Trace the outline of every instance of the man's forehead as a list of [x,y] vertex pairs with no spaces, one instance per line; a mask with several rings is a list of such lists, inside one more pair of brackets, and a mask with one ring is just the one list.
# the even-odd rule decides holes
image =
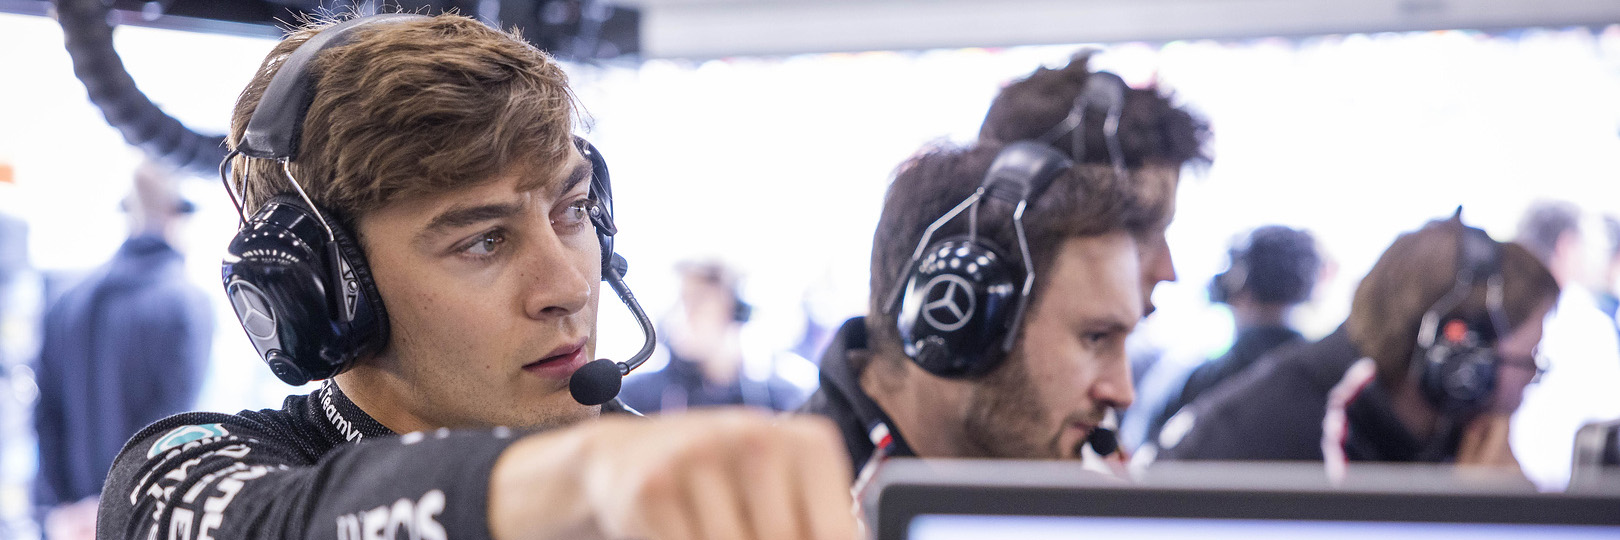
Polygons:
[[538,160],[516,163],[505,172],[506,175],[514,175],[518,178],[517,191],[537,191],[548,194],[561,194],[590,179],[591,175],[591,162],[583,157],[577,149],[570,148],[562,160]]

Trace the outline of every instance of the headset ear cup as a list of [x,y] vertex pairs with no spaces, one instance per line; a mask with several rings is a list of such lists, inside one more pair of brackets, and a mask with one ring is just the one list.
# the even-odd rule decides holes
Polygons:
[[[602,266],[601,271],[602,279],[606,279],[609,274],[617,270],[614,266],[614,260],[616,256],[613,252],[613,240],[611,236],[604,234],[599,230],[598,235]],[[627,272],[627,263],[620,273],[621,279]]]
[[961,378],[977,376],[991,371],[1004,357],[1002,343],[1010,329],[1021,282],[999,254],[987,246],[961,238],[952,238],[930,246],[926,254],[910,272],[903,294],[896,324],[906,355],[929,373],[946,378]]
[[1421,391],[1431,404],[1444,413],[1455,414],[1477,411],[1489,401],[1494,393],[1498,360],[1494,351],[1488,347],[1467,343],[1449,343],[1436,339],[1435,345],[1419,351],[1423,368],[1419,382]]
[[357,356],[386,343],[388,332],[386,315],[363,254],[342,227],[331,223],[334,241],[328,239],[326,229],[319,225],[315,213],[296,196],[283,195],[272,198],[232,240],[222,267],[222,277],[234,310],[258,353],[280,379],[294,386],[331,377],[349,368]]
[[1225,287],[1225,283],[1227,274],[1224,272],[1213,277],[1208,286],[1208,294],[1210,303],[1227,303],[1230,297]]

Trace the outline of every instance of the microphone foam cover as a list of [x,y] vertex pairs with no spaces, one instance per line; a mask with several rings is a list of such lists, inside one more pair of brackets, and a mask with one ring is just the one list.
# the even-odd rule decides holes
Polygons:
[[571,377],[569,386],[571,395],[577,402],[589,406],[599,405],[607,402],[617,396],[621,388],[622,378],[618,365],[610,359],[598,359],[579,368]]
[[1098,427],[1094,429],[1088,436],[1087,441],[1094,452],[1101,456],[1106,456],[1111,454],[1118,449],[1118,441],[1115,433],[1112,429]]

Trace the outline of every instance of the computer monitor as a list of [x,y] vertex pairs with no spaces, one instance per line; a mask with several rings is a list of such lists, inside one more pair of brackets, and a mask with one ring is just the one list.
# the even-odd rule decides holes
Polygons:
[[865,502],[868,524],[877,540],[1040,540],[1080,538],[1254,540],[1309,539],[1438,540],[1562,540],[1620,538],[1620,490],[1598,490],[1577,494],[1538,494],[1525,481],[1484,474],[1459,475],[1452,467],[1353,465],[1345,483],[1330,486],[1320,464],[1179,464],[1154,468],[1138,482],[1129,483],[1100,476],[1072,464],[1055,462],[891,460],[880,473]]
[[1590,489],[1600,489],[1604,486],[1620,484],[1620,420],[1612,420],[1604,422],[1589,423],[1583,426],[1577,433],[1574,446],[1571,480],[1569,487],[1570,491],[1584,491]]

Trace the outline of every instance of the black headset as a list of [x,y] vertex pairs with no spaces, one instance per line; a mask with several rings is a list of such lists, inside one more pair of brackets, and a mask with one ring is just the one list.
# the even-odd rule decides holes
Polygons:
[[1247,281],[1249,266],[1249,240],[1245,239],[1243,243],[1228,250],[1229,262],[1228,269],[1214,276],[1207,287],[1208,296],[1211,303],[1228,303],[1235,294],[1243,288]]
[[[299,46],[280,65],[251,116],[240,144],[221,163],[220,174],[243,222],[222,263],[222,279],[233,306],[254,347],[278,378],[292,386],[332,377],[351,367],[355,358],[383,347],[389,340],[389,320],[361,248],[333,213],[314,204],[293,176],[287,164],[296,158],[304,119],[315,93],[315,82],[307,69],[321,51],[348,42],[361,27],[431,18],[423,15],[396,13],[355,18],[327,28]],[[614,225],[610,177],[604,158],[590,143],[576,136],[574,143],[593,168],[589,194],[598,203],[588,211],[600,242],[602,274],[637,318],[647,336],[642,351],[618,369],[620,377],[651,354],[654,341],[649,323],[622,280],[628,263],[613,251]],[[228,179],[231,161],[236,155],[280,161],[292,191],[272,197],[249,218],[245,214]],[[607,383],[597,380],[588,406],[605,402],[617,394],[617,383],[606,397]],[[588,371],[603,380],[603,368]]]
[[[1426,311],[1421,321],[1413,361],[1421,392],[1432,405],[1446,414],[1464,414],[1478,410],[1490,401],[1497,383],[1497,368],[1501,360],[1493,348],[1495,341],[1508,332],[1503,303],[1503,281],[1500,245],[1482,230],[1460,223],[1460,209],[1456,224],[1460,229],[1457,272],[1453,288]],[[1476,283],[1486,284],[1487,321],[1451,313],[1470,295]]]
[[[1090,73],[1068,116],[1039,139],[1010,142],[994,159],[981,185],[968,197],[928,226],[908,263],[899,285],[889,295],[884,314],[897,314],[896,323],[906,356],[927,372],[944,378],[965,378],[986,374],[998,365],[1015,344],[1036,278],[1023,225],[1023,214],[1056,177],[1085,159],[1084,125],[1085,115],[1101,109],[1106,146],[1116,175],[1125,179],[1124,158],[1116,135],[1127,85],[1116,75],[1105,72]],[[1011,217],[1022,267],[1009,263],[1003,249],[977,234],[978,206],[986,197],[1015,205]],[[932,242],[935,232],[966,210],[969,214],[969,234]],[[1074,161],[1052,147],[1052,142],[1072,132]]]

